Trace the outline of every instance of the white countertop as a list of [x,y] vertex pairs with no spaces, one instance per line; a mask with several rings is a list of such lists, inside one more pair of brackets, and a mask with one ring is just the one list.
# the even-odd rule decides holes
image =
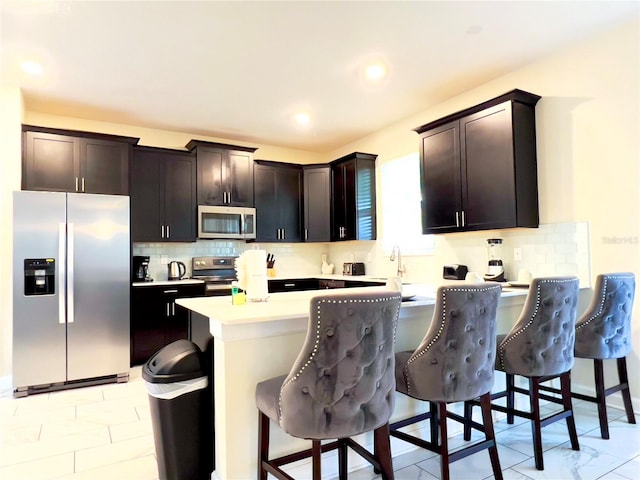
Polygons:
[[[385,290],[385,286],[375,286],[344,289],[312,290],[308,291],[272,293],[265,302],[248,302],[242,305],[231,305],[231,296],[215,297],[202,297],[179,299],[175,303],[210,319],[210,333],[222,340],[234,340],[245,338],[274,335],[287,331],[306,330],[306,320],[309,314],[309,306],[311,298],[318,295],[335,295],[347,292],[353,293]],[[403,298],[411,296],[411,300],[402,302],[401,315],[415,308],[435,305],[436,290],[433,286],[421,284],[409,284],[403,286]],[[519,297],[527,294],[527,289],[510,289],[502,292],[502,297]]]

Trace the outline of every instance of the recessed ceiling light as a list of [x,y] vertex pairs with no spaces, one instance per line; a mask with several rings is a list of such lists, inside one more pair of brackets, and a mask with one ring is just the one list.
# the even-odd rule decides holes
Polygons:
[[374,63],[366,67],[365,72],[365,76],[368,80],[373,81],[378,81],[387,75],[387,67],[382,63]]
[[34,61],[26,61],[22,62],[21,67],[23,71],[31,75],[37,76],[42,75],[43,71],[43,67],[38,63]]
[[294,115],[294,117],[295,121],[300,125],[308,125],[311,119],[310,114],[306,112],[299,112]]

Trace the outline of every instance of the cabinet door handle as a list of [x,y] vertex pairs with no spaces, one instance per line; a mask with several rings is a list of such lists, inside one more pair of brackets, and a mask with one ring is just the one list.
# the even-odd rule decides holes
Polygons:
[[170,237],[170,228],[168,224],[166,227],[166,238],[169,239]]
[[455,212],[456,222],[456,227],[458,228],[460,227],[459,218],[459,212],[457,211]]
[[286,238],[286,231],[283,227],[282,232],[282,240],[285,240]]
[[84,194],[85,192],[85,179],[86,178],[82,177],[81,182],[81,190]]
[[175,302],[172,302],[171,306],[172,316],[175,316]]
[[161,227],[161,238],[164,239],[165,237],[165,227],[163,224]]
[[79,186],[79,181],[78,177],[75,177],[75,191],[78,192]]
[[305,229],[305,235],[304,233],[305,239],[306,240],[308,240],[308,229]]
[[166,303],[166,316],[169,317],[170,315],[170,303]]
[[462,211],[461,212],[462,226],[464,227],[466,223],[465,220],[465,214],[464,210]]
[[169,290],[164,290],[163,293],[165,294],[174,293],[178,293],[178,290],[176,289],[173,289]]

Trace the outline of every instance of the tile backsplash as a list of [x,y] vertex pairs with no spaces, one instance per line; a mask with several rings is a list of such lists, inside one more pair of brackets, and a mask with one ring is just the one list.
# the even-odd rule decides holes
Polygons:
[[[520,269],[529,270],[534,276],[575,275],[580,278],[581,286],[588,287],[591,283],[588,224],[584,222],[570,223],[546,224],[534,229],[523,228],[450,234],[436,236],[434,253],[429,255],[404,255],[403,260],[406,270],[405,281],[437,284],[441,282],[443,264],[466,264],[470,271],[485,273],[487,269],[487,238],[503,238],[501,253],[507,279],[515,280]],[[150,255],[150,275],[157,280],[167,280],[167,268],[162,259],[183,261],[187,267],[187,276],[191,276],[191,258],[195,256],[235,256],[255,246],[275,255],[276,261],[275,268],[278,276],[316,275],[320,273],[322,255],[327,254],[328,262],[335,265],[334,273],[341,274],[343,262],[364,262],[367,275],[385,277],[395,275],[398,263],[389,260],[389,252],[383,251],[382,242],[374,241],[358,241],[327,243],[313,243],[269,244],[222,240],[200,240],[194,243],[133,243],[133,255]],[[514,248],[520,248],[521,258],[515,261]]]

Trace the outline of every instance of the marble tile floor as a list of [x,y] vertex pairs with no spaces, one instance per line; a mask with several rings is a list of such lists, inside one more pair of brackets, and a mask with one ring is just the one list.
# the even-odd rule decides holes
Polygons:
[[[0,391],[0,480],[43,480],[47,479],[92,480],[112,479],[135,480],[156,480],[158,476],[147,393],[138,368],[133,368],[129,383],[89,387],[13,399],[10,391]],[[544,471],[535,470],[529,421],[516,419],[516,425],[508,425],[504,419],[495,423],[500,458],[505,480],[573,479],[578,480],[640,480],[640,415],[636,425],[628,425],[623,411],[609,408],[611,440],[600,439],[596,406],[585,402],[574,402],[581,451],[571,451],[564,421],[543,428]],[[431,480],[439,478],[439,458],[432,453],[422,450],[411,450],[407,443],[392,438],[392,450],[398,453],[394,457],[395,479],[400,480]],[[453,464],[451,471],[454,480],[478,480],[493,477],[487,452],[483,451]],[[324,455],[323,471],[325,478],[336,478],[337,464],[333,455]],[[287,469],[296,478],[308,479],[310,474],[309,462],[302,462]],[[369,480],[378,478],[369,467],[350,473],[350,480]],[[451,438],[452,446],[463,444],[460,434]]]

